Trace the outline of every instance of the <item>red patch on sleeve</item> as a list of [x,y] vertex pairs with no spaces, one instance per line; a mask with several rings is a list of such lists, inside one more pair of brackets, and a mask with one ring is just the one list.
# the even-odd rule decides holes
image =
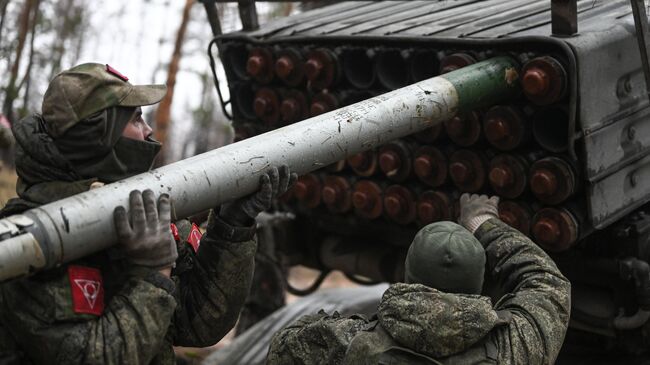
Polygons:
[[68,268],[68,273],[72,291],[73,311],[80,314],[93,314],[98,316],[103,313],[104,305],[104,291],[101,273],[98,269],[87,267],[70,265]]
[[106,64],[106,71],[113,75],[117,76],[117,77],[126,82],[130,79],[112,67],[110,65]]
[[200,241],[202,237],[202,233],[200,231],[198,227],[194,222],[192,225],[192,227],[188,237],[186,241],[191,245],[195,253],[196,252],[198,251],[200,245]]
[[174,223],[171,223],[170,225],[172,234],[175,241],[179,242],[180,241],[180,237],[179,234],[178,229]]

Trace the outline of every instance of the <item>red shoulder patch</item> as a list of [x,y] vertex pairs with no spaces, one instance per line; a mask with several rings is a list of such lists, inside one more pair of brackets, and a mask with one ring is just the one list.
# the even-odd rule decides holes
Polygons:
[[170,223],[170,226],[173,237],[175,241],[179,242],[180,240],[179,232],[177,227],[174,223]]
[[198,226],[194,223],[193,222],[189,235],[186,240],[192,247],[195,253],[196,252],[198,251],[200,245],[200,241],[202,237],[202,234]]
[[112,67],[110,65],[106,64],[106,71],[115,76],[126,82],[130,79]]
[[73,311],[80,314],[87,314],[102,315],[104,307],[104,294],[103,281],[100,270],[94,268],[70,265],[68,268],[68,274],[72,291]]

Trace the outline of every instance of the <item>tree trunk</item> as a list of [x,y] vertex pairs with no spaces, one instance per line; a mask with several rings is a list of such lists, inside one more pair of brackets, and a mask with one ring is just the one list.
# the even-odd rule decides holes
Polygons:
[[2,32],[4,28],[5,19],[6,17],[6,13],[9,2],[9,0],[0,0],[0,43],[2,40]]
[[25,45],[26,38],[30,28],[30,16],[37,0],[26,0],[20,15],[19,22],[18,39],[15,58],[11,68],[9,82],[6,88],[5,99],[3,105],[3,112],[12,123],[14,122],[13,104],[18,95],[19,90],[16,86],[22,53]]
[[182,54],[182,46],[185,36],[190,17],[190,10],[195,1],[193,0],[186,0],[181,22],[177,32],[174,48],[171,60],[169,64],[166,84],[168,88],[167,93],[158,106],[155,116],[155,138],[163,144],[163,148],[157,160],[156,165],[161,166],[167,163],[169,150],[168,141],[168,133],[171,117],[171,107],[173,99],[175,82]]
[[18,89],[21,89],[23,85],[25,86],[23,100],[23,106],[21,111],[19,117],[21,117],[28,113],[29,109],[30,86],[31,84],[31,74],[35,52],[34,47],[36,31],[36,27],[38,23],[39,11],[40,0],[36,0],[36,3],[34,7],[33,12],[31,23],[30,53],[29,53],[27,69]]
[[51,81],[61,70],[62,60],[65,53],[65,43],[69,37],[71,31],[72,23],[71,17],[68,13],[74,9],[74,0],[67,0],[64,4],[60,2],[56,4],[55,13],[59,23],[57,23],[58,29],[56,29],[56,38],[52,47],[52,54],[49,62],[51,66],[49,78]]

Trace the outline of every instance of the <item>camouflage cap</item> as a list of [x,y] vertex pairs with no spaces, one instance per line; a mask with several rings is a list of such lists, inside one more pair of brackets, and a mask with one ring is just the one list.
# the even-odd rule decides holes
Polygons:
[[410,283],[419,283],[445,292],[452,293],[479,294],[482,289],[486,258],[484,249],[480,242],[467,230],[459,225],[452,222],[437,222],[426,226],[417,233],[408,251],[405,266],[405,282]]
[[165,85],[133,85],[128,82],[128,78],[108,65],[93,63],[85,63],[60,73],[51,81],[45,94],[42,105],[42,114],[48,133],[54,138],[58,137],[75,124],[93,114],[107,108],[115,106],[133,107],[156,104],[165,96],[167,90]]

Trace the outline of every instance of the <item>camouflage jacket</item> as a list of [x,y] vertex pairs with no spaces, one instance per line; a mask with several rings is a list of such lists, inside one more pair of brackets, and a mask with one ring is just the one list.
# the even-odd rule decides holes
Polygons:
[[[183,240],[179,241],[179,255],[171,280],[155,271],[142,268],[130,267],[117,251],[110,249],[58,269],[0,285],[0,364],[174,364],[175,360],[172,345],[203,347],[216,343],[234,326],[251,284],[256,246],[253,227],[234,228],[219,219],[213,219],[197,250]],[[79,291],[84,283],[73,279],[71,268],[80,268],[101,273],[100,285]],[[179,224],[180,237],[186,237],[190,231],[189,222]],[[91,303],[94,310],[101,306],[101,312],[83,313],[80,309],[88,309]],[[83,295],[74,299],[75,292]],[[99,303],[103,295],[103,304]]]
[[497,219],[486,221],[475,234],[486,249],[488,278],[505,293],[493,307],[488,297],[445,293],[419,284],[394,284],[383,294],[375,321],[359,317],[340,318],[322,313],[317,316],[305,317],[274,335],[268,357],[268,364],[460,364],[553,364],[560,350],[568,324],[570,305],[570,284],[546,253],[526,237]]

